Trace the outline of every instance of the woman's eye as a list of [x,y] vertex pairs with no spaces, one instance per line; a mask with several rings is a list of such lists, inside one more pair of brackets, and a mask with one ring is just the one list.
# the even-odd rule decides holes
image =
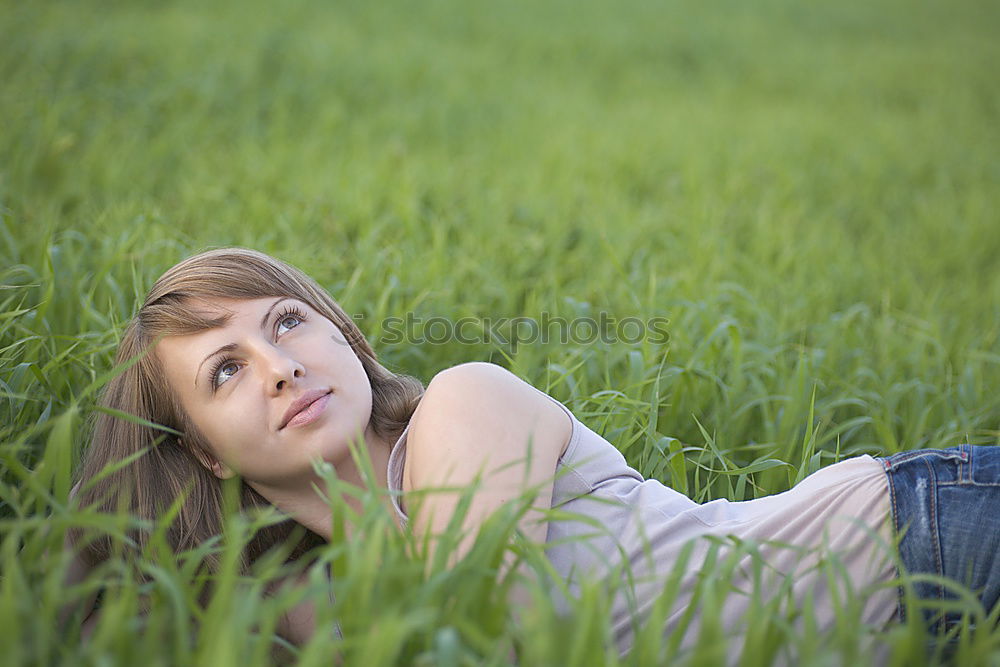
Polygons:
[[215,386],[219,386],[234,376],[239,370],[239,366],[236,362],[228,361],[219,366],[214,376]]
[[278,323],[277,332],[279,335],[297,326],[302,322],[302,318],[294,314],[286,314],[279,319]]

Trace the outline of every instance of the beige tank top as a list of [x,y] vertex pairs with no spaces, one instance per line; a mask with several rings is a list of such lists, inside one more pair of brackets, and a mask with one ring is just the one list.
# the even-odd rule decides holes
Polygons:
[[[691,554],[681,574],[680,591],[666,621],[665,633],[675,632],[692,597],[699,571],[713,541],[732,538],[760,543],[771,541],[806,548],[811,552],[803,558],[801,549],[762,545],[759,550],[776,578],[793,574],[795,604],[809,603],[820,632],[834,624],[834,598],[844,594],[843,585],[865,593],[864,621],[879,628],[894,616],[897,602],[896,588],[886,584],[897,576],[885,545],[891,545],[888,486],[882,467],[869,455],[845,460],[817,471],[786,492],[739,503],[721,499],[700,505],[656,480],[645,480],[613,445],[583,424],[560,402],[550,396],[572,420],[572,434],[555,472],[551,507],[578,517],[549,522],[546,555],[568,586],[569,598],[552,589],[557,608],[565,612],[587,576],[606,580],[616,567],[628,565],[627,583],[617,590],[612,609],[614,636],[621,655],[627,652],[633,643],[633,623],[642,626],[686,544],[691,543]],[[727,597],[719,620],[732,639],[728,647],[731,661],[740,653],[739,628],[747,611],[753,613],[751,596],[732,593]],[[835,592],[827,579],[812,569],[822,552],[821,545],[835,553],[848,575]],[[388,486],[400,493],[408,427],[394,446],[388,464]],[[739,591],[768,588],[767,580],[754,584],[752,567],[729,581]],[[696,642],[700,620],[696,616],[683,635],[682,647]],[[408,519],[396,493],[391,498],[402,524]]]

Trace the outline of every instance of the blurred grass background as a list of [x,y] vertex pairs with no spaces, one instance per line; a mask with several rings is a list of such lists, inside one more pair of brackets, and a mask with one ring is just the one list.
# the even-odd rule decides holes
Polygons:
[[[437,370],[467,360],[492,359],[566,403],[582,420],[620,447],[633,465],[699,500],[723,496],[741,500],[782,490],[818,467],[849,455],[998,441],[1000,421],[1000,83],[1000,4],[980,0],[795,3],[784,0],[690,2],[316,2],[16,2],[0,1],[0,451],[4,572],[0,612],[18,628],[37,612],[37,586],[58,590],[53,573],[28,557],[56,539],[40,518],[65,515],[69,471],[86,439],[86,420],[122,324],[160,272],[199,248],[236,244],[271,252],[314,275],[358,321],[388,367],[428,380]],[[668,317],[669,343],[383,344],[385,317],[540,318],[543,312],[560,317]],[[431,613],[398,626],[402,642],[383,661],[410,661],[471,639]],[[98,660],[101,649],[53,648],[42,623],[38,641],[8,635],[25,661]],[[517,640],[540,661],[559,631],[539,620],[537,634]],[[719,475],[704,470],[747,466],[767,458],[790,464],[756,473]],[[921,641],[906,632],[894,656],[922,656]],[[137,648],[127,636],[106,644],[119,662]],[[493,642],[472,643],[471,660],[486,660]],[[166,665],[190,655],[180,639]],[[834,646],[858,651],[846,632]],[[991,644],[969,655],[991,656]]]

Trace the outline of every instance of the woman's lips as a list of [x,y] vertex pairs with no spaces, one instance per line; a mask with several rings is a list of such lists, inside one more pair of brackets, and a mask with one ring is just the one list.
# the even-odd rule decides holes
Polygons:
[[331,393],[325,393],[309,404],[296,414],[287,422],[283,428],[293,427],[306,425],[313,422],[321,416],[330,398]]

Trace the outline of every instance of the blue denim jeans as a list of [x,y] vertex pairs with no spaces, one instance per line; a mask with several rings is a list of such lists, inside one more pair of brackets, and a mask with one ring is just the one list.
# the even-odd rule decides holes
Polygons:
[[[880,459],[888,479],[893,520],[897,536],[902,535],[899,544],[900,558],[905,574],[927,574],[950,579],[965,585],[977,596],[988,612],[995,606],[1000,595],[1000,447],[961,445],[946,449],[926,449],[903,452]],[[939,582],[917,581],[912,586],[919,600],[953,600],[958,597],[947,585]],[[947,611],[942,615],[940,609],[924,608],[923,612],[927,625],[940,631],[960,621],[961,611]],[[905,621],[904,588],[900,588],[899,618]]]

